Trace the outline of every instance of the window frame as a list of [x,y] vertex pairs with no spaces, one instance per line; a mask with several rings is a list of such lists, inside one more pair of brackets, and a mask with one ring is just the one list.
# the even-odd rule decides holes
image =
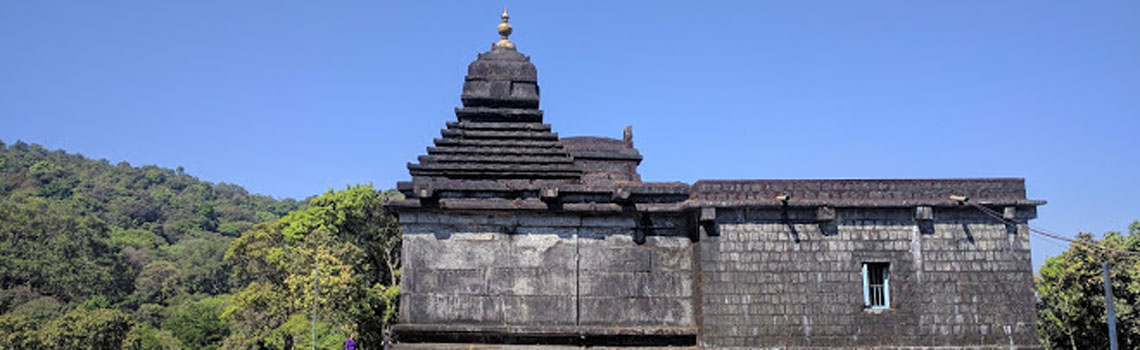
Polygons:
[[[883,310],[890,309],[891,304],[890,291],[890,262],[864,262],[861,266],[861,272],[863,284],[863,294],[864,308],[871,310]],[[871,270],[876,268],[880,269],[883,275],[882,290],[882,305],[877,305],[872,303],[872,297]]]

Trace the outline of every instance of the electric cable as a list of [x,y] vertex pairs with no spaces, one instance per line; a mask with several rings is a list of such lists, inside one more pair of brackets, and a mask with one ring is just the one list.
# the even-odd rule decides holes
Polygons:
[[[1074,244],[1102,250],[1113,253],[1128,255],[1140,256],[1140,252],[1131,250],[1113,248],[1091,242],[1083,241],[1070,238],[1044,230],[1036,228],[1026,224],[1030,232],[1036,234],[1041,237],[1067,242]],[[1018,222],[1006,218],[1001,214],[994,210],[977,203],[970,202],[967,200],[959,200],[959,202],[973,207],[993,218],[1006,224],[1018,224]]]

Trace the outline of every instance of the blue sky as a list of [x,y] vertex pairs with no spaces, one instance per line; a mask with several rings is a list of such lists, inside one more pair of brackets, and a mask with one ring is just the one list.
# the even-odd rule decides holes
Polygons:
[[[635,143],[645,157],[640,170],[646,180],[692,182],[699,179],[1025,177],[1031,198],[1048,200],[1033,225],[1064,234],[1121,230],[1140,216],[1140,20],[1140,2],[1002,1],[758,1],[713,3],[581,1],[561,2],[509,2],[516,45],[537,64],[546,119],[561,136],[591,135],[620,137],[623,126],[634,125]],[[404,164],[415,159],[453,116],[467,64],[496,40],[495,28],[503,1],[393,2],[215,1],[173,2],[138,1],[6,1],[0,5],[0,141],[22,140],[116,162],[181,167],[205,180],[237,183],[257,193],[301,198],[348,184],[372,182],[383,189],[409,177]],[[1033,236],[1035,266],[1061,249]]]

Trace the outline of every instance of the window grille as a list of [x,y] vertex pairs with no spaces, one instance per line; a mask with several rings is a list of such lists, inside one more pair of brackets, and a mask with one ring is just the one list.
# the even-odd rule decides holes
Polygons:
[[863,263],[862,268],[864,307],[872,309],[885,309],[890,307],[889,268],[889,263]]

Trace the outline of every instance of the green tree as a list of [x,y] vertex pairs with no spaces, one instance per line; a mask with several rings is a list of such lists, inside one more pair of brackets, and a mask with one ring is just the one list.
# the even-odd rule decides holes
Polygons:
[[46,349],[43,345],[39,337],[38,329],[40,325],[37,321],[28,316],[3,314],[5,315],[0,315],[0,348],[5,349],[20,349],[33,350]]
[[[224,305],[205,304],[229,296],[232,265],[223,258],[232,240],[259,223],[276,219],[306,204],[289,199],[280,200],[250,193],[235,184],[202,182],[183,171],[87,159],[80,155],[48,150],[39,145],[17,142],[9,146],[0,146],[0,349],[34,349],[44,341],[79,332],[114,331],[95,327],[94,319],[113,327],[122,315],[130,322],[128,341],[122,346],[133,349],[176,349],[183,346],[179,336],[195,344],[185,344],[186,349],[216,346],[218,340],[193,334],[229,335],[231,324],[219,321]],[[90,338],[86,344],[99,344],[99,339]],[[179,328],[177,335],[164,327]]]
[[20,285],[28,285],[39,293],[58,297],[66,302],[81,300],[89,296],[101,294],[120,296],[130,292],[130,277],[118,272],[128,270],[121,256],[106,243],[108,231],[102,220],[84,213],[83,209],[73,203],[36,197],[22,197],[14,200],[0,199],[0,257],[0,287],[9,288]]
[[4,314],[0,316],[0,349],[27,349],[32,350],[45,349],[41,341],[39,330],[46,323],[62,314],[64,306],[52,297],[39,296],[23,287],[5,291],[16,299],[30,299],[28,300],[18,300],[18,305]]
[[134,301],[141,303],[160,303],[164,302],[168,299],[182,293],[182,287],[178,282],[177,276],[178,270],[174,263],[166,261],[155,261],[146,265],[139,274],[135,282],[135,289],[133,297]]
[[[337,323],[358,330],[363,343],[379,344],[387,325],[395,321],[396,308],[394,295],[398,294],[399,260],[399,231],[394,219],[381,208],[384,201],[399,194],[395,192],[378,192],[368,185],[358,185],[310,199],[305,209],[290,213],[278,221],[260,225],[232,242],[225,258],[234,264],[234,281],[241,287],[224,317],[236,323],[236,331],[226,343],[235,347],[255,347],[284,348],[309,335],[298,333],[297,320],[305,318],[316,299],[320,321],[329,324],[330,329],[338,329]],[[314,262],[318,267],[320,293],[314,294]]]
[[124,339],[122,347],[123,350],[180,350],[184,348],[178,339],[174,337],[170,331],[156,329],[149,326],[136,324],[128,333]]
[[83,308],[77,308],[52,321],[39,331],[43,344],[56,348],[86,350],[116,350],[121,349],[123,341],[133,325],[129,315],[115,309],[107,309],[87,310]]
[[45,323],[63,314],[66,309],[65,305],[56,300],[55,298],[47,296],[40,296],[19,305],[6,314],[7,315],[26,317],[37,324]]
[[231,271],[230,264],[223,259],[232,239],[213,233],[209,233],[202,237],[184,239],[176,244],[168,246],[163,248],[164,257],[178,266],[177,276],[180,284],[186,292],[194,294],[203,293],[214,295],[224,294],[230,292],[230,283],[229,279]]
[[1140,295],[1140,256],[1129,254],[1121,254],[1093,247],[1097,245],[1118,250],[1140,251],[1140,221],[1130,225],[1128,234],[1109,232],[1099,241],[1087,233],[1078,234],[1076,241],[1062,254],[1049,258],[1039,271],[1037,286],[1039,298],[1038,314],[1039,334],[1044,344],[1051,349],[1091,349],[1108,348],[1106,306],[1104,296],[1103,262],[1110,263],[1119,342],[1122,349],[1132,349],[1140,347]]
[[162,328],[171,332],[181,343],[190,348],[197,349],[218,349],[222,342],[229,334],[230,328],[221,318],[222,313],[232,298],[227,295],[209,297],[198,300],[185,302],[174,308],[173,315],[163,323]]

